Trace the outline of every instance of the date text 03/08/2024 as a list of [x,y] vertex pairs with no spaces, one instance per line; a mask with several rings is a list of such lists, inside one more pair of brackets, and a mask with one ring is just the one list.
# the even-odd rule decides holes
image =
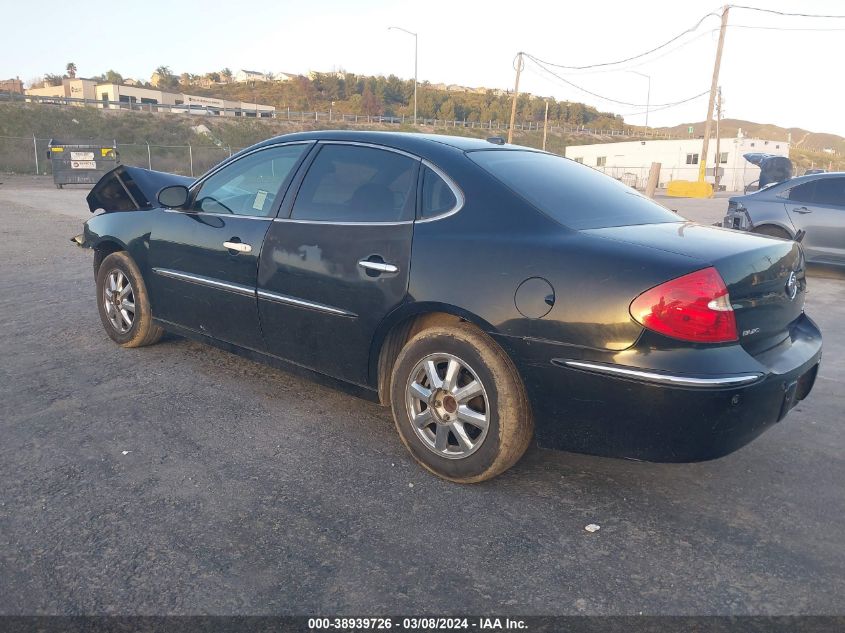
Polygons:
[[422,630],[426,631],[437,630],[466,630],[473,629],[489,631],[524,630],[528,628],[525,620],[519,619],[492,617],[481,617],[476,619],[447,617],[406,617],[402,618],[374,617],[359,617],[355,618],[310,618],[307,623],[309,631],[328,630]]

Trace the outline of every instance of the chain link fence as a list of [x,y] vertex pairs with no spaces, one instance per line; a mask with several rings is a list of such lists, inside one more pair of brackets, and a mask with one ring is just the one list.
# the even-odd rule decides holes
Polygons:
[[[142,143],[118,143],[117,148],[121,164],[145,168],[188,176],[200,176],[212,167],[241,149],[208,145],[161,145]],[[50,139],[30,137],[10,137],[0,136],[0,172],[19,174],[35,174],[52,175],[51,162],[48,158],[48,144]]]

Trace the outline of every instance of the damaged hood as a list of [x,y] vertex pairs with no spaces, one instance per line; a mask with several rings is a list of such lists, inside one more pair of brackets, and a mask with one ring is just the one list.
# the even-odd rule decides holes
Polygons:
[[163,187],[171,185],[182,185],[189,187],[196,179],[174,174],[120,165],[103,176],[92,189],[86,198],[91,213],[101,209],[108,211],[125,211],[151,209],[157,205],[157,194]]

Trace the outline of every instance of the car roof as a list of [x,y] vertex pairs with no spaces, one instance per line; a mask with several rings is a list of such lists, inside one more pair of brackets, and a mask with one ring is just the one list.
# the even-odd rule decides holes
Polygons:
[[531,148],[498,143],[478,138],[431,134],[379,131],[333,130],[321,130],[288,134],[272,138],[261,142],[252,147],[257,147],[285,142],[300,140],[331,140],[381,144],[419,154],[424,156],[431,152],[436,152],[443,147],[466,151],[493,149],[523,149],[535,151]]
[[774,192],[779,193],[783,191],[808,182],[830,178],[840,178],[845,177],[845,172],[823,172],[798,176],[779,182],[768,185],[761,189],[742,195],[736,196],[732,196],[731,199],[737,199],[753,197],[755,199],[762,199],[766,194]]

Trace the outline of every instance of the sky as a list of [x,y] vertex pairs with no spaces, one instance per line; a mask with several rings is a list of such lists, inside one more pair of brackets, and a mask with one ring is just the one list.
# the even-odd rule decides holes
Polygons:
[[[392,74],[412,79],[414,68],[414,37],[387,27],[398,26],[418,33],[419,81],[513,89],[515,56],[520,50],[557,65],[584,66],[620,60],[646,52],[694,26],[704,15],[722,10],[716,3],[669,0],[579,2],[520,0],[451,1],[323,0],[252,0],[245,2],[146,0],[141,2],[42,0],[38,3],[0,0],[3,27],[0,39],[0,79],[19,76],[25,83],[46,73],[62,74],[68,61],[77,64],[79,76],[97,75],[113,68],[126,77],[147,79],[158,65],[167,65],[176,73],[202,73],[223,68],[302,73],[340,69],[362,74]],[[732,8],[720,76],[726,117],[845,135],[845,86],[840,61],[845,58],[845,19],[784,17]],[[710,89],[720,18],[711,15],[695,30],[654,54],[620,65],[580,71],[549,67],[558,78],[527,60],[519,90],[558,99],[584,102],[601,110],[622,114],[629,124],[644,125],[647,102],[650,107],[649,126],[665,126],[704,120],[708,97],[660,110],[659,104],[674,103]],[[790,12],[845,15],[844,0],[741,0],[749,5]]]

